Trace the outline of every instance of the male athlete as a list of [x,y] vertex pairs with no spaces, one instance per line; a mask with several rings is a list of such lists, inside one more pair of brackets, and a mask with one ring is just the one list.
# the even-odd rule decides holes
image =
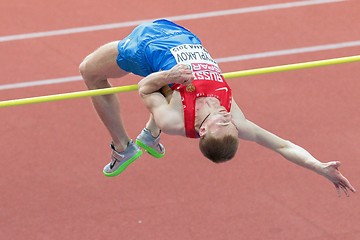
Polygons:
[[199,143],[200,149],[204,156],[217,163],[232,159],[237,151],[238,138],[253,141],[278,153],[290,161],[324,176],[334,183],[339,195],[342,189],[348,197],[350,191],[355,192],[349,181],[337,170],[340,165],[338,161],[323,163],[316,159],[304,149],[263,129],[245,118],[242,112],[232,97],[231,90],[222,75],[219,67],[195,35],[186,29],[172,22],[165,20],[158,20],[151,23],[145,23],[135,28],[131,34],[122,40],[104,45],[84,59],[79,67],[88,89],[96,89],[110,87],[107,78],[120,78],[130,72],[145,77],[138,83],[140,95],[151,114],[150,119],[143,130],[138,136],[135,144],[128,136],[121,120],[118,101],[115,95],[93,97],[93,104],[98,114],[109,131],[112,138],[112,155],[110,163],[106,165],[103,171],[106,176],[115,176],[119,174],[142,154],[140,147],[145,149],[152,156],[160,158],[165,154],[165,150],[160,141],[160,132],[192,138],[200,138]]

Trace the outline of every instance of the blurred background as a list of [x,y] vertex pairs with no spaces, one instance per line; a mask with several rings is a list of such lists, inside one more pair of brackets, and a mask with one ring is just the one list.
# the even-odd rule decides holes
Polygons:
[[[335,189],[330,182],[322,177],[288,162],[280,156],[253,143],[241,142],[235,160],[217,166],[204,158],[199,151],[196,140],[163,135],[162,141],[168,151],[163,159],[154,159],[145,154],[118,177],[109,179],[103,176],[102,169],[110,160],[110,137],[95,113],[89,98],[80,99],[0,109],[2,123],[0,127],[1,170],[0,179],[0,239],[54,239],[206,239],[211,240],[228,239],[356,240],[360,238],[359,216],[360,212],[358,195],[338,198]],[[191,1],[130,1],[119,0],[87,1],[1,0],[0,5],[0,101],[5,100],[87,90],[78,73],[78,67],[83,58],[103,44],[124,38],[138,24],[160,18],[167,18],[189,29],[198,36],[224,72],[357,55],[360,49],[359,2],[354,0],[315,0]],[[358,77],[360,72],[359,63],[346,64],[305,70],[234,79],[228,81],[238,104],[249,119],[268,130],[305,148],[321,161],[341,160],[341,171],[351,181],[355,188],[359,188],[360,152],[358,145],[360,116],[358,112],[360,88]],[[137,92],[118,93],[123,118],[129,135],[134,139],[148,120],[148,113],[142,104]],[[130,74],[127,78],[111,80],[114,86],[136,84],[141,78]]]

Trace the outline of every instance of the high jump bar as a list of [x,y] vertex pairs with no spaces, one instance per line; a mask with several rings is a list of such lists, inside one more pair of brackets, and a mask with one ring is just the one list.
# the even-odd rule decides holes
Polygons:
[[[0,108],[16,106],[31,104],[48,102],[66,100],[78,98],[89,97],[119,93],[124,92],[134,91],[138,89],[138,85],[136,83],[135,85],[131,85],[114,87],[102,89],[82,91],[51,95],[42,96],[26,98],[10,100],[2,101],[0,103]],[[246,70],[224,73],[223,75],[225,79],[229,79],[243,77],[253,76],[257,75],[273,73],[312,68],[332,65],[339,64],[348,63],[360,61],[360,55],[322,60],[306,62],[291,64],[276,66],[261,68]]]

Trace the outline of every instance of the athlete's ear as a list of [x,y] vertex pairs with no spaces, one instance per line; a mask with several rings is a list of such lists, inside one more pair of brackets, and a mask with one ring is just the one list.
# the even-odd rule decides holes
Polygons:
[[199,134],[200,138],[203,138],[205,135],[207,131],[205,127],[203,125],[199,130]]

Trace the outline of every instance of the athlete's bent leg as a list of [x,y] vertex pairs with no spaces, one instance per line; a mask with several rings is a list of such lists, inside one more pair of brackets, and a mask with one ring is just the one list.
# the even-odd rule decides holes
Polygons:
[[[102,46],[86,57],[80,65],[80,72],[84,80],[87,87],[91,90],[96,89],[109,88],[111,86],[108,80],[110,78],[119,78],[125,76],[127,73],[118,66],[116,60],[118,53],[117,46],[118,42],[112,42]],[[128,136],[123,124],[120,112],[119,102],[117,96],[115,95],[107,95],[92,97],[93,104],[100,118],[108,130],[113,140],[114,148],[118,151],[123,151],[126,147],[130,139]]]
[[[105,167],[103,171],[106,176],[115,176],[121,173],[128,165],[141,156],[142,152],[130,139],[124,127],[120,112],[120,108],[118,99],[116,95],[105,95],[101,96],[92,97],[92,101],[96,111],[102,121],[110,133],[112,140],[111,149],[112,147],[112,153],[111,162],[107,165]],[[116,60],[118,53],[117,42],[112,42],[102,46],[86,57],[80,65],[79,69],[87,87],[91,90],[96,89],[109,88],[111,86],[108,80],[110,78],[119,78],[125,76],[127,73],[118,66]]]

